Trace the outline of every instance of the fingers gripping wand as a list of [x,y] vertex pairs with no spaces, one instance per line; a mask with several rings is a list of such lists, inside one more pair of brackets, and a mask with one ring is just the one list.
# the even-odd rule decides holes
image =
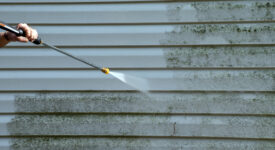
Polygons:
[[[74,59],[90,66],[100,70],[104,73],[107,74],[109,74],[110,71],[109,68],[102,67],[104,68],[98,67],[98,66],[84,60],[70,54],[54,46],[48,44],[44,42],[43,43],[40,37],[39,37],[33,41],[34,44],[39,45],[41,44],[54,50],[58,52],[68,56]],[[25,36],[25,32],[21,29],[17,29],[19,30],[13,28],[2,22],[0,22],[0,28],[7,31],[11,32],[18,36]]]

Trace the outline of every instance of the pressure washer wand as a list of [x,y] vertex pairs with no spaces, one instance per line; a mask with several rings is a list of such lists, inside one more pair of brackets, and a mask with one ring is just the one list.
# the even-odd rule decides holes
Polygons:
[[[33,41],[34,44],[39,45],[41,44],[54,50],[61,53],[74,59],[90,66],[100,70],[104,73],[107,74],[109,74],[110,71],[109,68],[102,67],[104,68],[98,67],[98,66],[84,60],[70,54],[54,46],[48,44],[44,42],[43,43],[40,37],[37,38],[37,39]],[[13,28],[2,22],[0,22],[0,28],[7,31],[11,32],[17,35],[18,36],[25,36],[25,34],[23,30],[19,29],[17,30]]]
[[54,50],[59,52],[70,57],[83,63],[95,68],[100,70],[104,73],[108,74],[109,73],[109,69],[107,68],[101,68],[91,63],[79,58],[72,55],[66,52],[65,52],[62,50],[54,46],[48,44],[44,42],[43,44],[41,41],[41,44],[48,47],[53,49]]

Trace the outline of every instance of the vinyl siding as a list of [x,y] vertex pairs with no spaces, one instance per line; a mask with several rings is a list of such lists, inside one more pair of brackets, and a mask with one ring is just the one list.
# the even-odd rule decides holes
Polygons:
[[202,0],[177,1],[157,0],[92,0],[54,0],[1,0],[0,5],[1,20],[14,25],[19,22],[26,22],[38,30],[43,41],[57,46],[74,55],[104,67],[108,67],[112,70],[144,78],[148,81],[148,89],[150,93],[143,93],[109,75],[105,75],[98,71],[47,48],[29,43],[12,43],[0,50],[0,150],[9,150],[64,149],[71,150],[101,149],[128,150],[167,150],[184,149],[189,150],[212,149],[222,149],[231,150],[240,149],[271,150],[275,149],[275,40],[274,36],[275,30],[275,0],[258,1],[254,0],[222,0],[218,1]]

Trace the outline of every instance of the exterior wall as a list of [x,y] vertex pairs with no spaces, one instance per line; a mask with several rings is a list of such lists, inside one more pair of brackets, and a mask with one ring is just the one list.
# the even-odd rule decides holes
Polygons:
[[34,2],[30,0],[1,0],[0,8],[1,19],[10,24],[26,22],[38,30],[43,41],[57,46],[70,53],[99,65],[109,67],[114,71],[145,78],[148,82],[149,94],[139,92],[130,86],[121,82],[110,75],[105,75],[98,71],[45,47],[22,43],[13,43],[0,50],[0,150],[19,150],[56,149],[76,150],[89,149],[100,150],[104,149],[125,150],[173,150],[177,149],[192,150],[206,149],[247,150],[268,150],[275,149],[275,24],[275,0],[241,0],[199,1],[137,0],[133,1],[127,0],[38,0]]

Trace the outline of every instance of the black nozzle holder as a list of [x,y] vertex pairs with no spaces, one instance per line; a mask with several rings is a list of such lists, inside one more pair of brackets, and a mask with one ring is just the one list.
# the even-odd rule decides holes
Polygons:
[[[11,27],[6,24],[5,24],[1,22],[0,23],[0,28],[7,31],[11,32],[17,35],[18,36],[24,36],[25,37],[26,36],[25,32],[21,29],[18,30]],[[42,43],[42,41],[40,37],[39,37],[32,42],[37,45],[38,45]]]

